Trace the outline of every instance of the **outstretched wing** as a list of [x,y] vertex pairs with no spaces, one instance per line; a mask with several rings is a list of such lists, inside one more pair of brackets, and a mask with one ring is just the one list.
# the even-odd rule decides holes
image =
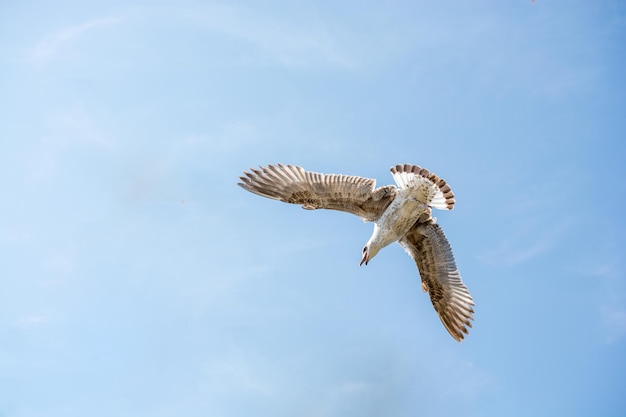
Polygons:
[[357,215],[365,221],[376,221],[394,198],[396,194],[396,188],[392,186],[387,186],[374,189],[376,180],[367,178],[337,174],[324,174],[306,171],[299,166],[278,164],[251,170],[253,172],[244,172],[239,185],[246,190],[265,197],[293,204],[299,204],[306,209],[329,209],[347,212]]
[[399,242],[412,257],[416,263],[421,277],[423,290],[429,293],[431,301],[443,324],[453,338],[460,342],[468,332],[468,327],[472,327],[474,301],[463,282],[456,266],[453,254],[447,238],[439,225],[431,221],[426,223],[418,223]]

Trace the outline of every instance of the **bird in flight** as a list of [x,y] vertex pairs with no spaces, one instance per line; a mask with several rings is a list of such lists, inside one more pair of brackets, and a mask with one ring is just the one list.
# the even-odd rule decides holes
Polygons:
[[369,263],[383,247],[397,241],[416,262],[424,292],[428,292],[434,308],[446,329],[454,339],[460,342],[468,332],[468,327],[472,327],[474,301],[461,278],[449,243],[443,231],[431,214],[431,208],[451,210],[455,202],[454,195],[446,181],[427,170],[416,165],[405,164],[391,167],[391,173],[398,187],[391,185],[375,188],[375,179],[337,174],[324,174],[308,171],[296,165],[277,164],[250,170],[240,177],[241,182],[237,184],[246,190],[264,197],[302,206],[306,210],[325,209],[343,211],[357,215],[364,221],[374,223],[373,234],[363,248],[360,265]]

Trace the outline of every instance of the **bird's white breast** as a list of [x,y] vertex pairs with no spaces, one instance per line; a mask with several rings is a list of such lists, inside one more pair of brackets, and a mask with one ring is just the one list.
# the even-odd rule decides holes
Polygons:
[[393,201],[378,220],[376,224],[374,233],[379,235],[377,240],[379,240],[383,246],[387,245],[399,239],[405,235],[415,223],[423,213],[431,211],[422,200],[415,197],[415,190],[406,189],[408,190],[401,190]]

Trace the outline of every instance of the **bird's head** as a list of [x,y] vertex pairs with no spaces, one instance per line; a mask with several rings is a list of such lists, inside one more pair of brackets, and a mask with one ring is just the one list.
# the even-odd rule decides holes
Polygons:
[[371,242],[368,242],[363,248],[362,252],[364,253],[360,262],[360,267],[364,262],[366,266],[370,260],[374,258],[381,248]]

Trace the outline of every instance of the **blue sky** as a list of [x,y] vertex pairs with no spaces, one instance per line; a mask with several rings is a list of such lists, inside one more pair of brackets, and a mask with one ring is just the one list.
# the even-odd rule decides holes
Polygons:
[[[521,1],[276,2],[131,2],[4,2],[0,7],[0,186],[0,416],[184,416],[241,417],[452,416],[623,416],[626,412],[626,299],[624,191],[626,144],[626,5],[619,1]],[[373,226],[345,213],[305,210],[252,195],[235,186],[243,169],[276,162],[297,164],[313,171],[367,176],[384,185],[392,183],[389,166],[407,162],[424,166],[449,181],[458,201],[453,211],[435,213],[451,243],[463,277],[476,302],[475,327],[461,345],[444,330],[420,284],[415,265],[398,244],[385,249],[366,267],[357,266]]]

